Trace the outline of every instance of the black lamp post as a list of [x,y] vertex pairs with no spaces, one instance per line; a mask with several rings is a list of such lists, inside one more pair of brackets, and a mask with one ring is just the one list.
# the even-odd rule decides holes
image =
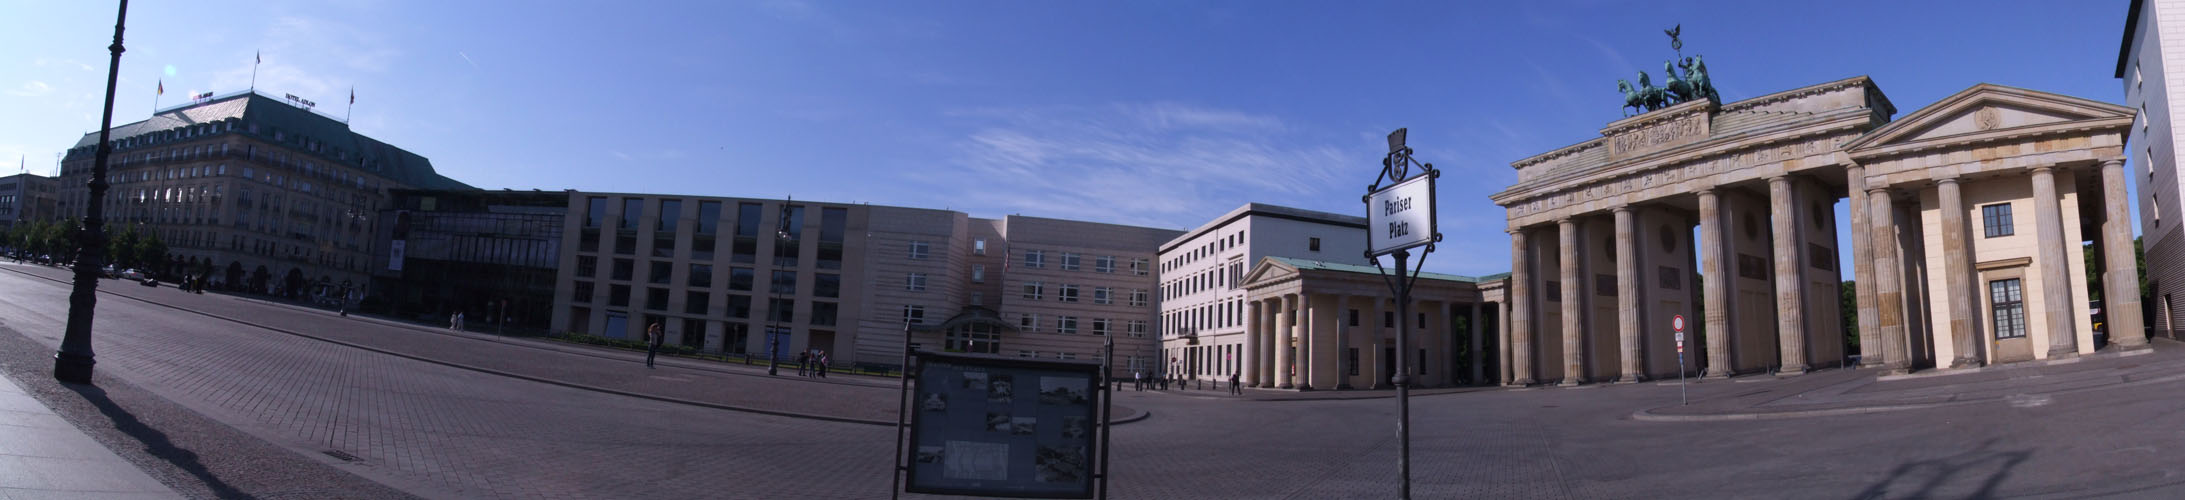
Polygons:
[[[769,280],[768,329],[766,333],[769,346],[769,361],[768,374],[772,376],[777,375],[781,348],[779,337],[777,320],[779,316],[774,307],[778,301],[779,287],[773,281],[770,273]],[[778,267],[783,242],[789,238],[790,210],[793,197],[786,198],[778,218],[777,229],[773,243],[773,257]],[[776,266],[768,266],[770,270]]]
[[63,341],[55,357],[54,377],[61,382],[86,384],[91,381],[95,360],[91,340],[96,287],[105,251],[105,235],[103,231],[103,203],[108,184],[105,178],[112,147],[110,142],[111,124],[119,61],[124,50],[123,39],[127,0],[121,0],[115,30],[113,43],[109,47],[111,56],[99,142],[88,184],[86,215],[79,237],[78,257],[74,266],[74,279]]

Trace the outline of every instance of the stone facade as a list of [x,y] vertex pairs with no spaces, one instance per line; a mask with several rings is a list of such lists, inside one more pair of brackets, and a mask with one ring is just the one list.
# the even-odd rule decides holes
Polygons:
[[[1396,356],[1406,356],[1414,387],[1436,387],[1484,383],[1496,364],[1497,342],[1488,339],[1490,317],[1500,317],[1502,275],[1477,278],[1421,272],[1412,292],[1409,317],[1403,316],[1384,278],[1388,273],[1370,266],[1281,257],[1264,257],[1255,264],[1240,285],[1247,293],[1241,383],[1254,387],[1307,390],[1391,388],[1397,369]],[[1396,353],[1397,338],[1408,326],[1410,353]]]

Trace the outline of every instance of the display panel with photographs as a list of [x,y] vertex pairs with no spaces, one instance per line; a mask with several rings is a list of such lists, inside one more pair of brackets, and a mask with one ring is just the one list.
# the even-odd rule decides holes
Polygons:
[[919,353],[921,368],[915,381],[910,448],[912,452],[905,490],[916,493],[1049,498],[1091,498],[1093,491],[1091,460],[1096,456],[1097,398],[1098,363],[1033,360],[987,356]]

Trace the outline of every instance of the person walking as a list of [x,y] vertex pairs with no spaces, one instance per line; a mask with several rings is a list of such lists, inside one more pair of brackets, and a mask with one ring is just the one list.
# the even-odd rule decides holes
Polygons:
[[1230,390],[1233,395],[1242,395],[1241,388],[1239,384],[1239,373],[1233,371],[1229,379]]
[[831,357],[823,350],[818,352],[818,378],[826,378],[830,368]]
[[810,351],[803,351],[798,354],[796,360],[798,367],[798,376],[803,377],[808,377],[807,363],[810,357]]
[[1144,374],[1143,370],[1138,370],[1133,372],[1134,378],[1134,391],[1142,392],[1144,388]]
[[654,359],[664,339],[664,328],[661,323],[655,322],[649,326],[646,334],[647,354],[645,363],[648,368],[654,368]]

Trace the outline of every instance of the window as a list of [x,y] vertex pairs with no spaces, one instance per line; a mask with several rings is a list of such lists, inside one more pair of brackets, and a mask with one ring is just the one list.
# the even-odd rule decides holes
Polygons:
[[1094,287],[1093,302],[1096,304],[1113,304],[1113,289],[1106,287]]
[[1996,339],[2025,337],[2026,333],[2020,278],[1990,281],[1991,318]]
[[611,278],[615,280],[632,280],[634,273],[634,262],[629,259],[614,259]]
[[1382,326],[1384,328],[1394,328],[1396,325],[1395,311],[1384,311],[1384,320]]
[[1136,338],[1142,338],[1147,335],[1148,323],[1143,320],[1131,320],[1127,322],[1127,332],[1128,336]]
[[676,232],[681,213],[681,200],[660,200],[659,205],[659,214],[655,231],[672,233]]
[[837,324],[837,319],[839,307],[838,304],[830,302],[813,302],[809,323],[815,326],[833,326]]
[[972,274],[971,278],[974,283],[985,283],[985,273],[983,264],[974,264],[972,267]]
[[709,288],[712,284],[712,273],[713,267],[709,264],[689,264],[686,279],[687,286],[699,288]]
[[1044,252],[1037,250],[1027,250],[1024,255],[1024,265],[1028,268],[1040,268],[1044,267]]
[[710,295],[705,292],[694,292],[686,292],[685,312],[689,314],[694,314],[703,315],[708,313]]
[[769,299],[769,320],[781,322],[794,322],[794,307],[795,301],[792,299]]
[[1059,316],[1057,323],[1057,329],[1058,333],[1067,334],[1077,334],[1078,319],[1074,316]]
[[774,271],[772,275],[771,288],[772,293],[791,295],[796,294],[796,287],[797,273],[793,271]]
[[1035,281],[1028,281],[1023,284],[1023,289],[1022,298],[1029,300],[1043,300],[1044,294],[1044,283]]
[[973,247],[973,254],[982,256],[986,254],[986,240],[982,238],[978,239],[975,239]]
[[839,298],[840,294],[840,290],[841,276],[837,274],[815,273],[814,296],[824,298]]
[[587,256],[578,256],[575,274],[578,277],[592,277],[596,274],[597,261],[597,257]]
[[1101,273],[1113,273],[1115,269],[1115,262],[1116,258],[1112,256],[1098,256],[1096,259],[1095,271]]
[[729,295],[727,299],[725,315],[731,318],[749,318],[751,309],[751,298],[748,296],[736,295]]
[[927,258],[930,248],[930,243],[923,241],[914,241],[909,243],[909,249],[908,258],[915,260],[922,260]]
[[906,290],[913,291],[926,291],[926,275],[922,273],[909,273],[906,280]]
[[1078,302],[1079,296],[1079,286],[1072,284],[1065,284],[1060,286],[1058,293],[1058,300],[1065,302]]
[[1111,320],[1104,318],[1094,318],[1091,322],[1091,334],[1105,336],[1110,334],[1111,330]]
[[656,261],[650,263],[650,271],[648,277],[649,283],[658,284],[666,284],[670,282],[672,271],[672,264],[668,262],[662,262]]
[[639,198],[625,198],[624,203],[619,229],[628,230],[636,230],[639,224],[639,220],[643,210],[643,200]]
[[652,310],[666,310],[668,306],[669,290],[662,288],[648,288],[647,293],[646,308]]
[[1131,267],[1134,274],[1142,276],[1148,274],[1149,270],[1149,260],[1145,258],[1135,258],[1132,262]]
[[580,303],[588,303],[592,301],[594,296],[594,283],[586,281],[576,281],[574,285],[573,301]]
[[1981,206],[1985,236],[1990,238],[2014,235],[2014,229],[2010,204],[2005,203],[2001,204]]
[[1026,314],[1020,317],[1020,329],[1027,332],[1037,332],[1039,329],[1039,319],[1037,314]]
[[1359,326],[1360,311],[1357,309],[1347,309],[1347,326],[1355,327]]
[[1133,289],[1129,298],[1129,305],[1133,307],[1144,307],[1148,305],[1148,291],[1141,289]]
[[730,273],[729,284],[729,289],[735,290],[749,291],[753,289],[755,278],[755,273],[753,269],[749,268],[732,268]]
[[970,292],[968,304],[978,306],[984,306],[983,296],[983,292]]
[[1321,248],[1321,239],[1316,237],[1310,237],[1308,243],[1308,251],[1318,252]]
[[1060,268],[1067,271],[1073,271],[1080,270],[1080,255],[1073,253],[1062,253]]

